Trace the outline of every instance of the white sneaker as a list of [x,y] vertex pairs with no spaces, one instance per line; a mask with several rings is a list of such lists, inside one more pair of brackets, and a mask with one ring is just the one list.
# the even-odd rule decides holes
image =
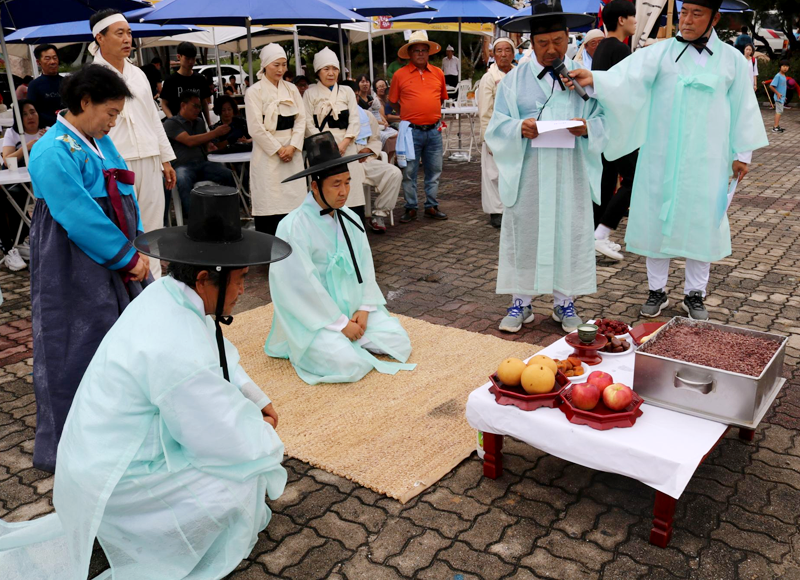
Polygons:
[[612,242],[607,238],[602,239],[595,239],[595,250],[598,252],[615,261],[622,261],[625,257],[618,251],[622,248],[619,245]]
[[30,260],[30,250],[28,241],[27,240],[21,244],[17,247],[20,256],[25,260]]
[[5,259],[5,263],[8,268],[12,271],[19,271],[28,267],[20,255],[19,251],[15,247],[6,254]]

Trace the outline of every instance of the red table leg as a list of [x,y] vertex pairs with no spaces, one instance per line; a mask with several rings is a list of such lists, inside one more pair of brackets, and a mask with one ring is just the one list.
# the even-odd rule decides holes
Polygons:
[[484,461],[483,468],[485,477],[496,479],[502,476],[503,472],[502,457],[502,449],[504,438],[502,435],[485,432],[483,434]]
[[754,437],[755,431],[754,429],[748,429],[741,427],[738,434],[739,439],[746,441],[753,441]]
[[673,529],[673,520],[676,503],[675,499],[659,491],[656,491],[654,507],[654,514],[653,525],[650,535],[650,543],[659,547],[664,548],[667,546],[671,538]]

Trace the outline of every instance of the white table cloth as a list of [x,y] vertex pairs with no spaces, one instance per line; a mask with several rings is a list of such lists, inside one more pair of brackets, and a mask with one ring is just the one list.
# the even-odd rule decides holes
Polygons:
[[246,189],[244,183],[245,172],[249,166],[252,156],[252,152],[246,152],[219,154],[212,153],[208,155],[208,161],[230,165],[239,195],[245,210],[247,217],[251,217],[249,198],[249,193]]
[[[472,428],[485,432],[510,436],[557,457],[590,468],[633,478],[676,499],[681,495],[704,456],[710,451],[726,431],[727,425],[644,404],[640,407],[643,413],[632,428],[616,428],[604,431],[570,423],[560,409],[541,408],[534,411],[523,411],[513,406],[497,405],[487,383],[471,393],[467,402],[466,417]],[[606,356],[598,366],[586,366],[587,374],[596,370],[608,372],[617,381],[632,387],[633,379],[634,353],[621,356]],[[566,358],[573,350],[563,338],[538,353],[560,359]]]

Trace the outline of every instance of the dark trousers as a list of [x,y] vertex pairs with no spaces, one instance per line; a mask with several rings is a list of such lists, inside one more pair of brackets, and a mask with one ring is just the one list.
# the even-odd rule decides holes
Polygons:
[[444,75],[446,85],[453,87],[456,87],[458,84],[458,75]]
[[[0,192],[0,248],[4,253],[8,253],[14,246],[14,242],[21,219],[21,218],[5,194],[6,193]],[[21,186],[15,185],[8,188],[9,192],[19,207],[24,210],[28,196],[26,191]],[[28,234],[28,226],[23,224],[20,240],[21,243]]]
[[[261,216],[254,216],[254,223],[256,231],[275,236],[279,222],[288,214],[275,214],[277,215]],[[361,218],[362,222],[365,218],[365,211],[364,206],[349,208],[356,213]]]
[[[602,158],[603,166],[603,172],[601,180],[601,205],[594,205],[594,223],[595,227],[602,224],[612,229],[616,229],[630,206],[632,188],[638,156],[638,150],[613,161],[609,161],[604,157]],[[617,190],[617,182],[620,177],[620,185]]]

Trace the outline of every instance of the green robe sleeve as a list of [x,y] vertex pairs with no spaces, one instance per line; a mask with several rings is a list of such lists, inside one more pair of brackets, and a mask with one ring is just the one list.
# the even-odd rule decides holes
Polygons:
[[654,46],[639,50],[607,71],[593,71],[595,97],[603,108],[608,130],[608,143],[603,152],[607,160],[615,160],[638,149],[644,144],[650,122],[649,115],[651,107],[652,91],[662,58],[673,41],[665,41]]

